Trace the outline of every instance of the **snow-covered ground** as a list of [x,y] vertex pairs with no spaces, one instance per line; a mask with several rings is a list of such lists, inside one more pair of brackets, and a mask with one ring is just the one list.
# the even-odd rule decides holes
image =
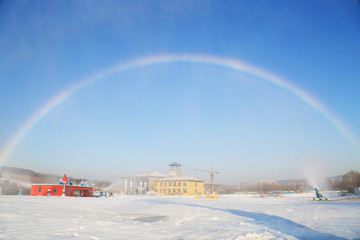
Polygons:
[[281,197],[257,197],[248,195],[224,196],[218,199],[212,199],[188,197],[132,196],[122,196],[118,195],[112,198],[45,197],[38,196],[0,196],[0,239],[150,239],[360,239],[360,199],[341,200],[335,197],[328,196],[330,201],[312,201],[313,194],[294,194]]

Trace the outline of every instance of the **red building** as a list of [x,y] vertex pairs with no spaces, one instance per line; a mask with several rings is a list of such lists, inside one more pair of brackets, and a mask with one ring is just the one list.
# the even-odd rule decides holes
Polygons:
[[73,185],[71,179],[68,183],[68,180],[65,173],[64,177],[60,179],[59,183],[57,184],[35,184],[31,185],[30,195],[54,196],[61,196],[63,195],[68,196],[89,197],[93,197],[93,187],[88,186],[84,186],[83,181],[82,181],[81,185]]

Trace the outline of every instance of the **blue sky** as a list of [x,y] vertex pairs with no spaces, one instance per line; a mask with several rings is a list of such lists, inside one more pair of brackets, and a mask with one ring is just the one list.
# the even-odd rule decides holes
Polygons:
[[[199,54],[241,60],[282,77],[320,101],[346,125],[359,140],[360,136],[360,80],[360,6],[358,1],[338,1],[170,1],[0,1],[0,97],[0,150],[32,114],[58,93],[85,78],[114,64],[145,56],[172,54]],[[342,174],[351,169],[360,170],[360,152],[326,118],[293,95],[273,85],[245,74],[211,66],[187,63],[165,63],[135,69],[112,75],[80,90],[38,122],[22,139],[6,160],[5,165],[29,168],[37,171],[61,174],[65,171],[72,176],[113,180],[125,175],[142,171],[166,171],[169,163],[177,161],[191,167],[208,169],[212,166],[221,173],[217,178],[220,183],[235,183],[268,179],[301,178],[301,164],[309,160],[322,162],[330,175]],[[187,170],[185,174],[205,178],[209,177]]]

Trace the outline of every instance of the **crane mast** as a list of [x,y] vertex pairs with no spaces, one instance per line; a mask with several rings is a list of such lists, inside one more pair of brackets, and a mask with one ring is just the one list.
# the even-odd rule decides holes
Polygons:
[[204,172],[206,173],[210,173],[211,179],[211,194],[214,193],[214,174],[219,174],[219,172],[213,171],[213,167],[212,166],[210,171],[208,170],[199,169],[185,166],[182,167],[196,171]]

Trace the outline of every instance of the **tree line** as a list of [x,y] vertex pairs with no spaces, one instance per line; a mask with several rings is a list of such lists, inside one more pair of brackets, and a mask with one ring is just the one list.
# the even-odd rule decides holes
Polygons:
[[[256,183],[244,183],[234,186],[223,186],[217,185],[215,188],[221,190],[222,193],[251,192],[255,192],[264,193],[272,192],[289,191],[300,192],[314,189],[304,180],[294,180],[283,183],[279,183],[275,181],[263,181]],[[334,177],[326,179],[326,190],[346,190],[353,193],[355,187],[360,187],[360,171],[349,170],[346,174],[338,177]]]
[[360,172],[358,171],[350,170],[352,171],[349,171],[344,175],[340,177],[340,179],[329,178],[327,182],[330,189],[335,190],[348,190],[348,191],[353,193],[355,187],[360,187]]

